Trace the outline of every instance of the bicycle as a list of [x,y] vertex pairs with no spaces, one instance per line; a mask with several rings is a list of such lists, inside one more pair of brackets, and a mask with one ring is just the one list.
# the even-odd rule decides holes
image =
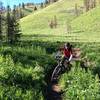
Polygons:
[[62,56],[60,55],[55,57],[57,58],[56,59],[58,64],[55,68],[53,72],[51,77],[51,81],[57,81],[60,75],[66,72],[67,70],[68,72],[71,68],[71,65],[69,61],[67,60],[66,59],[63,65],[61,64],[62,60]]

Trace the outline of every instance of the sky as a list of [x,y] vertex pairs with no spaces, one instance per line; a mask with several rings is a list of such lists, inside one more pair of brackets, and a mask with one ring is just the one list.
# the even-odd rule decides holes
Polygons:
[[11,5],[9,6],[13,7],[13,5],[18,5],[20,3],[24,2],[25,3],[29,2],[38,3],[45,1],[43,0],[0,0],[1,1],[2,1],[4,6]]

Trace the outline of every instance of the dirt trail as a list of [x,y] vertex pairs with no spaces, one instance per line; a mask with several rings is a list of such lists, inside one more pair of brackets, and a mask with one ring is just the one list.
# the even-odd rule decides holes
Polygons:
[[47,83],[48,85],[46,91],[46,100],[62,100],[62,93],[63,93],[60,86],[59,86],[58,82],[59,80],[59,76],[64,73],[70,71],[70,66],[68,67],[67,65],[67,68],[64,67],[59,64],[52,70],[54,71],[52,71],[48,74],[47,75],[47,76],[50,75],[47,79],[49,82]]
[[48,85],[50,86],[47,87],[47,96],[46,100],[62,100],[61,96],[62,92],[61,94],[61,89],[59,85],[56,83],[52,83]]
[[[52,78],[52,81],[49,82],[51,83],[48,84],[47,91],[47,96],[46,100],[62,100],[61,93],[62,95],[62,93],[61,89],[58,83],[58,78],[60,74],[57,72],[59,72],[59,68],[61,72],[61,68],[58,66],[58,70],[55,71],[55,70],[57,67],[55,68],[53,72],[56,74],[52,74],[55,76]],[[50,80],[51,80],[51,78],[50,76]]]

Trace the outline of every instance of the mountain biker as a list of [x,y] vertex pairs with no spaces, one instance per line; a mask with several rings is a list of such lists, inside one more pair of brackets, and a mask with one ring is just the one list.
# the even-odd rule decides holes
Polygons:
[[61,64],[64,66],[64,63],[66,59],[68,62],[69,64],[70,62],[71,61],[73,56],[72,55],[72,45],[69,44],[71,43],[66,43],[68,44],[64,44],[64,48],[61,48],[61,49],[63,52],[64,56],[63,56]]

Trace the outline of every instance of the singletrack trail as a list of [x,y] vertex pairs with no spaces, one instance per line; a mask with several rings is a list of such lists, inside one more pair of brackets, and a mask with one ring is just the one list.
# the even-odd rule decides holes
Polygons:
[[46,100],[62,100],[61,94],[62,96],[63,92],[61,89],[61,88],[58,83],[59,76],[64,73],[70,71],[67,69],[63,69],[67,71],[62,71],[62,66],[56,66],[53,72],[51,77],[50,78],[50,83],[48,85],[47,89],[47,93]]
[[46,100],[62,100],[61,95],[61,91],[60,86],[56,83],[50,83],[48,87],[47,88],[47,96]]

